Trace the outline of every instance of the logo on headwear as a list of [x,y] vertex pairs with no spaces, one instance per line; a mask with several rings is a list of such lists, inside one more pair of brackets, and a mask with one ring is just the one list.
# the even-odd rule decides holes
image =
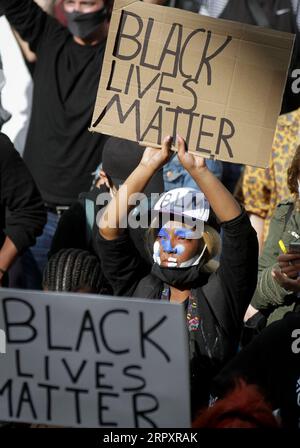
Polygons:
[[209,216],[209,204],[203,193],[201,191],[189,188],[180,188],[174,189],[166,193],[164,193],[154,206],[154,210],[158,211],[161,213],[171,214],[184,217],[191,218],[192,220],[207,221]]

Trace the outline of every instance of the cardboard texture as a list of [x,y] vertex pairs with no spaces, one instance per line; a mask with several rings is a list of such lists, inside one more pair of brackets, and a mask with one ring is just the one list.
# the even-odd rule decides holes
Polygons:
[[234,22],[211,18],[177,9],[148,4],[132,0],[116,0],[114,6],[100,82],[90,130],[131,140],[151,142],[154,146],[160,145],[164,136],[180,134],[187,142],[189,151],[205,157],[263,167],[267,166],[280,108],[295,36],[290,34]]

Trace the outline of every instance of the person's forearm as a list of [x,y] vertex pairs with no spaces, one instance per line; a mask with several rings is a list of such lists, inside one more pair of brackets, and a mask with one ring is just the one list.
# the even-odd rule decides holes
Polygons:
[[263,235],[264,237],[264,226],[265,220],[259,216],[252,213],[250,213],[249,216],[252,226],[256,231],[259,244],[259,255],[263,254],[262,253],[264,240]]
[[241,214],[241,208],[230,192],[226,188],[208,169],[207,167],[199,169],[194,169],[190,170],[190,174],[206,197],[215,213],[218,219],[222,222],[229,221],[235,218]]
[[290,292],[283,287],[276,281],[272,275],[273,269],[278,269],[278,263],[265,269],[264,270],[259,277],[256,290],[251,302],[254,307],[259,310],[269,309],[283,305],[284,305],[286,297]]
[[144,166],[140,164],[132,173],[128,178],[108,205],[103,213],[99,223],[99,229],[100,233],[105,239],[112,240],[117,238],[125,230],[121,228],[121,223],[125,221],[133,205],[129,205],[129,200],[130,196],[136,193],[142,193],[154,173],[152,169]]
[[53,15],[54,10],[54,6],[56,2],[55,0],[34,0],[44,11],[51,15]]
[[13,33],[17,42],[19,46],[23,56],[27,62],[31,63],[35,63],[37,59],[36,54],[30,50],[29,45],[29,44],[22,39],[15,29],[12,28]]
[[[47,14],[32,0],[0,0],[0,9],[2,8],[5,15],[10,24],[18,33],[22,39],[30,44],[32,50],[34,51],[40,39],[44,34],[46,27]],[[31,46],[34,45],[34,48]]]
[[17,248],[9,237],[6,237],[3,245],[0,251],[0,269],[1,267],[0,276],[0,283],[1,285],[1,281],[4,274],[10,267],[12,265],[18,254]]

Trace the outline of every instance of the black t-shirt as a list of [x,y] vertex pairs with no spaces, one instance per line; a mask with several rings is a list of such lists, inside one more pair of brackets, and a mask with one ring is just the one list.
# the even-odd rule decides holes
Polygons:
[[300,428],[300,313],[288,313],[283,319],[274,323],[269,326],[235,357],[218,375],[215,379],[212,391],[213,397],[221,397],[233,386],[235,378],[240,377],[244,378],[249,383],[257,384],[262,390],[266,396],[267,400],[271,403],[274,410],[279,409],[283,424],[286,427]]
[[32,0],[0,0],[0,7],[3,7],[7,18],[11,24],[30,45],[31,49],[38,54],[34,72],[34,89],[31,119],[24,154],[24,158],[42,194],[44,201],[54,204],[68,205],[77,199],[79,193],[88,190],[92,181],[91,174],[101,161],[102,147],[105,137],[97,133],[91,133],[87,130],[91,122],[106,42],[93,46],[82,46],[76,43],[70,33],[53,18],[44,13]]
[[46,215],[41,197],[28,170],[20,156],[6,135],[0,133],[0,249],[6,236],[10,237],[19,252],[21,252],[29,246],[34,244],[36,237],[41,234],[44,225],[46,221]]

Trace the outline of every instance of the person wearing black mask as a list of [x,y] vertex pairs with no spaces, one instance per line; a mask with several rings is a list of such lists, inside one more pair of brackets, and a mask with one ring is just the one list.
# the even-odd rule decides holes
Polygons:
[[[171,154],[171,136],[164,140],[161,150],[147,147],[139,164],[109,203],[101,216],[97,241],[97,250],[102,263],[103,273],[112,287],[116,296],[133,297],[161,300],[185,304],[190,347],[192,402],[194,412],[198,405],[204,405],[208,399],[208,387],[213,377],[230,357],[237,351],[244,313],[256,285],[258,246],[256,235],[245,212],[240,207],[231,194],[207,168],[204,159],[187,152],[184,140],[178,136],[178,159],[193,178],[203,193],[196,190],[178,189],[165,193],[154,206],[147,242],[154,262],[151,273],[132,243],[124,224],[126,220],[130,221],[130,209],[134,207],[134,196],[143,191],[153,177],[168,160]],[[211,227],[207,225],[209,212],[208,201],[221,225],[223,233],[222,249],[219,268],[212,274],[208,264],[218,251],[218,237]]]
[[105,5],[104,0],[83,1],[77,0],[64,0],[64,10],[67,20],[67,26],[73,37],[76,42],[81,45],[91,44],[94,42],[98,42],[105,38],[108,30],[108,23],[107,19],[109,14],[108,6]]
[[0,0],[0,14],[4,13],[11,24],[37,55],[37,60],[34,70],[34,87],[32,112],[24,154],[24,159],[39,188],[48,213],[48,220],[43,233],[33,248],[24,255],[22,267],[23,273],[20,283],[11,285],[41,290],[42,273],[47,261],[47,253],[61,213],[77,200],[79,193],[88,190],[92,179],[91,175],[101,159],[103,145],[106,139],[102,134],[92,134],[87,130],[90,124],[100,76],[109,24],[109,16],[112,6],[112,0],[64,0],[64,10],[68,18],[68,28],[64,27],[55,19],[47,14],[32,0]]

